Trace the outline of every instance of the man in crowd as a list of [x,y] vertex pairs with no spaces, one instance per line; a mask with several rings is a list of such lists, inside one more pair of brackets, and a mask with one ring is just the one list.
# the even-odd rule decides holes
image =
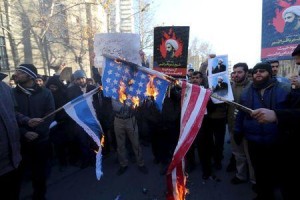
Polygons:
[[142,149],[139,142],[139,135],[137,121],[135,115],[134,117],[134,112],[131,107],[127,106],[124,101],[124,104],[117,100],[112,99],[112,107],[115,114],[114,123],[114,129],[116,138],[117,146],[117,150],[120,167],[117,172],[117,175],[121,175],[125,173],[128,167],[128,161],[126,153],[127,153],[126,148],[126,138],[127,136],[132,146],[132,149],[135,155],[138,168],[142,173],[147,174],[148,170],[144,164],[143,156],[142,153]]
[[[284,147],[282,149],[282,153],[284,158],[283,162],[285,168],[279,173],[285,173],[282,177],[282,197],[286,200],[294,199],[298,194],[298,190],[297,184],[294,184],[294,180],[298,180],[300,177],[299,170],[299,165],[297,162],[293,162],[298,155],[299,150],[298,146],[299,138],[298,130],[300,118],[300,98],[298,88],[294,88],[290,94],[288,104],[288,108],[276,108],[272,109],[266,108],[259,108],[254,110],[250,115],[261,124],[277,124],[279,130],[284,133],[285,140]],[[294,50],[292,54],[294,58],[297,65],[300,65],[300,43]],[[296,80],[292,80],[292,84],[296,84],[300,82]]]
[[[23,163],[24,169],[28,168],[32,171],[33,199],[45,199],[46,191],[46,183],[48,174],[50,170],[50,166],[49,163],[51,148],[49,140],[49,125],[53,120],[53,116],[49,116],[43,123],[36,127],[31,127],[27,125],[21,125],[20,127]],[[41,118],[54,111],[55,107],[53,98],[51,92],[47,89],[43,87],[39,87],[35,82],[37,75],[37,68],[32,64],[21,64],[16,70],[15,75],[17,87],[13,90],[18,107],[17,108],[18,112],[31,118]]]
[[[248,146],[250,158],[253,166],[256,178],[257,198],[258,200],[275,199],[274,189],[278,187],[283,191],[284,187],[282,180],[286,175],[286,165],[290,165],[286,161],[286,156],[285,152],[287,135],[284,132],[275,122],[267,124],[260,124],[256,117],[252,118],[249,114],[242,111],[239,111],[236,118],[234,132],[234,136],[235,142],[239,145],[243,140],[243,136],[248,142]],[[240,104],[254,110],[256,109],[263,108],[274,110],[275,109],[284,109],[288,108],[288,101],[291,88],[284,84],[272,78],[272,69],[270,63],[259,63],[254,66],[252,73],[253,75],[253,82],[249,87],[244,89],[240,97]]]
[[[71,151],[70,160],[71,164],[77,164],[78,160],[80,162],[80,166],[82,169],[94,164],[95,154],[93,148],[96,146],[88,134],[74,121],[70,119],[70,124],[69,122],[70,129]],[[86,80],[87,76],[83,70],[78,70],[73,73],[74,83],[71,87],[67,88],[67,96],[69,101],[70,101],[83,94],[87,93],[96,88],[96,86],[88,84]],[[100,109],[99,100],[97,94],[93,95],[93,105],[96,111],[98,119],[100,114],[99,109]]]
[[274,60],[270,61],[270,62],[272,69],[272,76],[277,79],[277,81],[285,83],[290,85],[290,81],[286,78],[278,75],[279,69],[279,61],[277,60]]
[[[292,89],[299,90],[300,88],[300,70],[297,75],[291,77],[290,79],[292,87]],[[298,44],[298,45],[294,50],[292,54],[292,55],[294,58],[297,65],[300,65],[300,44]]]
[[[249,179],[254,185],[255,183],[254,171],[250,160],[247,141],[244,138],[240,145],[237,145],[234,140],[233,137],[234,130],[233,132],[235,118],[237,113],[237,111],[235,107],[231,105],[228,110],[228,124],[229,132],[231,136],[231,149],[236,161],[236,166],[233,168],[236,168],[236,173],[234,177],[231,181],[232,184],[239,184],[247,182],[248,178],[249,173]],[[241,94],[244,89],[249,87],[251,83],[248,79],[248,65],[245,63],[238,63],[233,66],[233,77],[232,90],[235,102],[239,103]]]

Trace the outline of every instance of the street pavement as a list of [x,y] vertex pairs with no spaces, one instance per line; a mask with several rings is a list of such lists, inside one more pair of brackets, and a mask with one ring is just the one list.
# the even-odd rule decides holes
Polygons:
[[[119,165],[118,165],[116,153],[113,153],[108,157],[103,160],[103,176],[99,182],[96,178],[95,169],[93,166],[82,169],[77,167],[69,166],[63,171],[59,170],[57,165],[53,165],[51,175],[48,182],[47,200],[52,200],[164,200],[166,189],[166,177],[159,174],[160,166],[153,163],[153,158],[151,152],[151,147],[143,147],[145,163],[149,170],[149,173],[145,175],[140,172],[136,164],[130,163],[127,172],[120,176],[116,175]],[[238,185],[233,185],[229,182],[234,176],[234,172],[226,173],[226,168],[231,154],[230,149],[230,144],[225,142],[223,166],[221,170],[214,172],[221,181],[211,180],[203,182],[202,178],[201,168],[198,161],[196,169],[188,175],[187,187],[190,191],[186,198],[188,200],[252,200],[256,194],[252,192],[251,183],[245,183]],[[24,181],[22,185],[21,194],[21,200],[31,199],[32,190],[30,181]],[[226,139],[228,142],[228,135]]]

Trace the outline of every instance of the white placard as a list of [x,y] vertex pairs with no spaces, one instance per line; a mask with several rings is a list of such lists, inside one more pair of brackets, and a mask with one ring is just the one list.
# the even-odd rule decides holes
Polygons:
[[100,34],[96,34],[94,40],[94,50],[95,54],[94,63],[96,68],[100,68],[103,64],[103,60],[104,60],[102,55],[105,54],[120,58],[122,58],[128,61],[132,62],[136,64],[141,65],[141,59],[139,54],[140,46],[140,38],[138,34],[126,33],[102,33]]

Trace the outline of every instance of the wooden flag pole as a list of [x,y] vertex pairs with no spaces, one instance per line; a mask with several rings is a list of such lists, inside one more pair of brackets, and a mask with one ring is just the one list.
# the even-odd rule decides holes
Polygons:
[[213,93],[212,92],[211,97],[212,97],[221,101],[223,101],[228,104],[237,107],[237,109],[247,112],[247,113],[252,114],[253,110],[249,108],[237,103],[232,101],[228,101],[228,100]]

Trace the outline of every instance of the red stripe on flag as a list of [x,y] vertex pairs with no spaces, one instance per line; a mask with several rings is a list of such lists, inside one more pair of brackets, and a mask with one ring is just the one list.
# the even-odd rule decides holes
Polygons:
[[[186,108],[181,110],[181,115],[183,116],[181,119],[181,124],[180,137],[185,137],[184,140],[179,147],[176,147],[176,151],[173,156],[172,162],[169,166],[167,173],[167,186],[168,190],[167,197],[168,200],[181,200],[185,199],[186,192],[187,190],[185,186],[186,184],[186,178],[184,170],[184,157],[190,147],[196,136],[201,126],[202,121],[205,113],[207,103],[210,97],[211,91],[203,89],[198,86],[189,84],[183,81],[182,86],[182,105],[186,105],[184,101],[188,101]],[[201,90],[205,90],[205,93],[202,102],[196,102],[201,100],[201,97],[198,101],[198,97],[201,93]],[[196,115],[193,111],[197,105],[200,104],[200,108]],[[187,133],[185,133],[187,127],[185,127],[191,123],[192,123]],[[188,91],[186,91],[186,87],[190,87]],[[175,175],[174,181],[172,175]],[[180,140],[183,138],[179,138],[179,142]],[[188,92],[191,94],[186,94]]]
[[[200,92],[201,88],[199,87],[192,87],[190,92],[191,94],[190,99],[188,99],[188,104],[187,109],[186,109],[182,118],[181,125],[181,127],[185,127],[187,122],[188,122],[188,118],[189,119],[192,112],[195,107],[195,106],[197,102],[198,95],[191,95],[194,94],[200,94]],[[182,103],[181,106],[183,103],[184,99],[182,99]],[[186,89],[186,84],[184,86]],[[185,94],[185,90],[184,93],[182,94]]]

